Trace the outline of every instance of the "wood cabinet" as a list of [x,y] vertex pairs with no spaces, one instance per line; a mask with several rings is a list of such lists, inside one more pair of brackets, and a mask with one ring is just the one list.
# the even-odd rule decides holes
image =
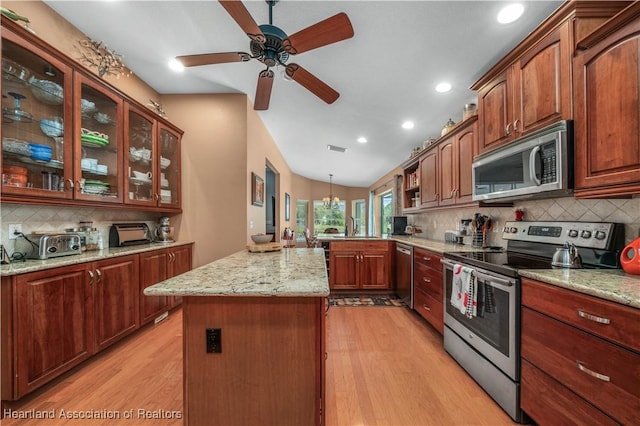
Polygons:
[[93,271],[94,306],[95,316],[95,333],[96,351],[100,351],[134,331],[139,327],[138,298],[138,284],[139,264],[137,256],[133,255],[104,260],[94,264]]
[[438,162],[438,149],[432,149],[421,155],[420,160],[420,208],[428,208],[437,206],[439,197],[438,190],[438,179],[439,175]]
[[140,324],[143,325],[153,320],[180,302],[180,298],[176,299],[171,296],[146,296],[143,292],[145,288],[190,270],[192,266],[192,245],[187,245],[174,248],[172,248],[140,254],[140,284],[139,288],[140,306]]
[[420,164],[418,158],[413,158],[411,161],[403,165],[403,174],[404,172],[403,180],[402,207],[405,212],[418,209],[420,206]]
[[638,93],[640,89],[639,51],[640,47],[640,5],[636,2],[581,43],[585,50],[579,51],[574,61],[575,99],[576,103],[575,124],[575,193],[577,197],[603,197],[636,194],[640,191],[640,105]]
[[[2,167],[12,167],[12,174],[2,181],[2,201],[39,204],[72,205],[124,205],[144,210],[175,212],[181,209],[181,169],[180,148],[182,131],[134,100],[128,97],[13,21],[2,16],[2,28],[3,92],[12,93],[15,99],[3,98],[2,153]],[[129,148],[146,149],[148,144],[150,156],[132,166],[143,177],[132,182],[128,177],[132,159],[140,159]]]
[[522,358],[521,403],[523,410],[539,424],[582,422],[613,423],[630,424],[634,422],[640,409],[640,372],[637,367],[640,363],[640,339],[637,326],[640,322],[640,310],[528,279],[522,279],[522,323],[521,354]]
[[441,256],[437,254],[421,248],[414,247],[414,281],[413,285],[414,289],[414,309],[442,335],[444,330],[443,295],[443,277],[441,260]]
[[331,290],[354,289],[391,289],[391,258],[388,241],[331,241],[330,246],[330,286]]
[[559,120],[572,119],[571,76],[571,44],[570,23],[567,21],[537,42],[508,67],[497,74],[479,88],[478,98],[479,106],[479,154],[492,150]]

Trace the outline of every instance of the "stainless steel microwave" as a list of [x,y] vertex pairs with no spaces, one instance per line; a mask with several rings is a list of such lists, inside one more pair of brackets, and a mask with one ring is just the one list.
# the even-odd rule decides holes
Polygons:
[[504,147],[477,157],[472,166],[473,194],[473,201],[509,200],[571,195],[573,188],[573,130],[572,121],[561,121],[515,141]]

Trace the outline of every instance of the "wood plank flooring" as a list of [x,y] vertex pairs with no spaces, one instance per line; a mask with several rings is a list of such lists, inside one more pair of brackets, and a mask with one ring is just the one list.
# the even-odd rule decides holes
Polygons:
[[[377,425],[393,426],[450,425],[494,425],[513,424],[510,419],[443,350],[441,337],[420,318],[403,307],[331,307],[327,321],[326,426]],[[54,419],[2,419],[2,426],[101,425],[153,425],[168,426],[181,425],[182,395],[182,316],[179,310],[171,313],[167,320],[135,335],[29,397],[9,407],[17,413],[28,414],[56,411]],[[116,415],[114,419],[61,419],[61,409],[73,414]]]

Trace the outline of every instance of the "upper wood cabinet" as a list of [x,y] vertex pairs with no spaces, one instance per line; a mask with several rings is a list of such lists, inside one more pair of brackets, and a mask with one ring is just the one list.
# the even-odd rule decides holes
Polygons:
[[420,157],[420,208],[426,208],[438,206],[438,170],[438,149],[431,149]]
[[2,201],[42,204],[77,205],[103,205],[124,204],[144,210],[175,212],[181,209],[180,155],[182,131],[113,87],[17,24],[2,16],[2,91],[3,95],[2,156],[3,177],[2,188]]
[[575,194],[579,197],[601,197],[640,193],[640,105],[639,101],[640,79],[639,57],[640,41],[640,4],[636,2],[582,43],[587,48],[576,55],[574,69],[576,111],[575,116]]
[[554,122],[572,118],[571,80],[571,56],[569,22],[565,23],[539,41],[509,67],[481,87],[478,95],[480,124],[479,155],[503,145]]

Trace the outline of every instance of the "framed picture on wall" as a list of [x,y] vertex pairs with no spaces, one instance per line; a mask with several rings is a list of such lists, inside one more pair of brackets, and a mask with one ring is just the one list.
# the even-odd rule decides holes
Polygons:
[[263,206],[264,202],[264,180],[256,174],[252,172],[252,205],[259,206]]
[[290,219],[290,195],[287,193],[285,193],[285,204],[284,208],[285,216],[285,221],[289,221]]

